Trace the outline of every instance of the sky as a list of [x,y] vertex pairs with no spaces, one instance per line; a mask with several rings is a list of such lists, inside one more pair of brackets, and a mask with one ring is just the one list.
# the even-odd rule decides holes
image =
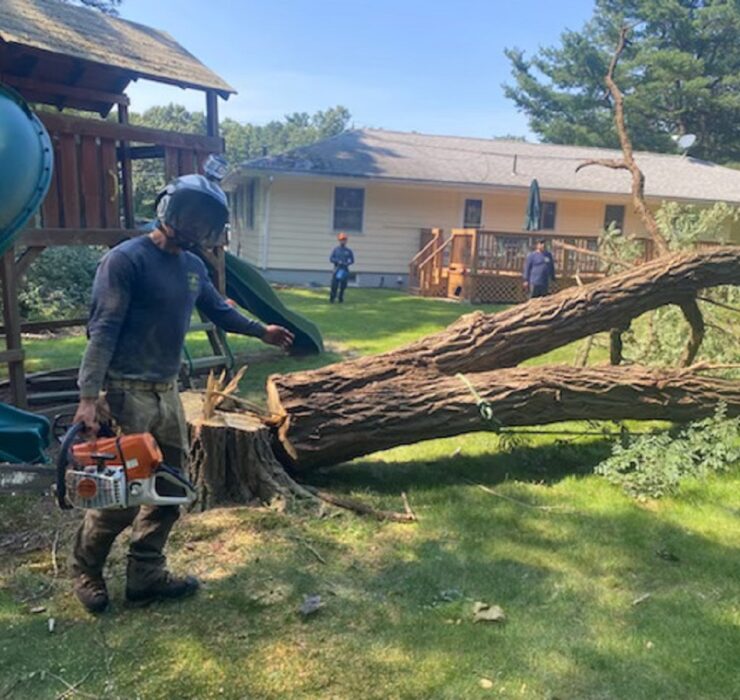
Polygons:
[[[503,49],[516,46],[531,55],[541,46],[555,45],[565,29],[579,30],[592,14],[594,0],[122,0],[120,17],[164,30],[235,88],[238,94],[219,104],[220,116],[260,125],[293,112],[313,112],[340,104],[351,110],[353,126],[426,133],[481,137],[516,135],[535,140],[528,128],[527,120],[504,95],[502,84],[511,81],[510,66]],[[128,88],[133,110],[140,112],[152,105],[177,102],[192,110],[204,110],[204,94],[140,80]]]

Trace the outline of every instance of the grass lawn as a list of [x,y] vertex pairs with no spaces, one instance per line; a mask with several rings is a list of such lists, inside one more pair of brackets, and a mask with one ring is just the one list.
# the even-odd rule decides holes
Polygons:
[[[414,525],[379,523],[344,513],[322,517],[246,508],[223,509],[184,517],[174,531],[169,550],[172,568],[198,574],[206,584],[200,596],[181,603],[130,610],[122,605],[125,565],[124,542],[115,546],[108,575],[114,599],[114,611],[97,619],[85,614],[73,598],[61,568],[73,534],[75,516],[56,511],[48,499],[0,497],[0,698],[56,698],[79,682],[77,697],[123,698],[561,698],[670,699],[740,698],[740,469],[704,482],[688,481],[675,498],[638,503],[591,471],[610,449],[600,438],[580,437],[567,442],[540,436],[506,449],[493,434],[482,433],[402,447],[318,472],[311,479],[326,489],[349,493],[385,508],[401,509],[401,493],[405,491],[420,520]],[[252,341],[234,340],[234,348],[251,356],[244,391],[256,398],[266,374],[322,364],[346,356],[379,352],[438,330],[468,308],[389,292],[350,290],[345,306],[328,306],[321,290],[284,290],[286,303],[317,321],[330,349],[324,358],[286,359]],[[84,345],[81,338],[31,342],[28,347],[38,369],[77,358]],[[57,576],[49,544],[27,555],[9,555],[3,547],[10,533],[40,533],[58,543]],[[472,608],[477,600],[504,608],[505,623],[472,622]],[[325,607],[305,619],[296,611],[306,595],[320,595]],[[573,360],[572,346],[533,363]]]

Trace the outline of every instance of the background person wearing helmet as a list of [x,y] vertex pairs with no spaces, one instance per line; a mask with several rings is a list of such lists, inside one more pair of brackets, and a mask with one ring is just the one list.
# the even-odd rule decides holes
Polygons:
[[349,266],[355,263],[353,252],[347,246],[348,236],[342,231],[338,236],[339,245],[334,248],[330,257],[330,262],[334,264],[334,270],[331,283],[330,302],[333,304],[338,295],[338,303],[343,303],[349,276]]
[[[225,331],[261,338],[262,342],[288,349],[294,340],[291,332],[279,326],[266,326],[245,317],[228,305],[212,284],[203,261],[190,250],[217,241],[228,219],[227,200],[221,188],[201,175],[188,175],[171,182],[157,198],[157,226],[151,233],[124,242],[106,254],[97,271],[93,287],[91,313],[88,326],[88,343],[79,372],[80,403],[74,420],[97,432],[99,415],[113,417],[124,433],[151,432],[161,446],[167,465],[183,469],[187,452],[187,428],[177,389],[177,378],[181,364],[184,341],[194,307]],[[71,559],[75,595],[90,612],[104,611],[109,601],[102,568],[115,538],[130,524],[132,531],[128,558],[126,598],[134,603],[194,594],[199,584],[194,577],[175,578],[166,570],[163,550],[170,531],[180,514],[177,506],[146,506],[121,510],[88,510],[77,535]]]

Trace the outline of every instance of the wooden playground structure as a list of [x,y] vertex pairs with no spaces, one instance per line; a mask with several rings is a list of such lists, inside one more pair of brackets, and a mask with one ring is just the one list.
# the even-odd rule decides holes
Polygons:
[[[111,246],[143,232],[135,221],[133,163],[149,159],[163,163],[163,183],[182,174],[200,172],[207,155],[224,151],[218,125],[218,98],[227,99],[234,90],[164,33],[80,7],[50,1],[36,5],[14,0],[0,6],[0,82],[14,89],[31,105],[51,136],[54,154],[53,179],[40,209],[1,260],[2,296],[6,350],[0,353],[0,362],[8,366],[10,403],[22,407],[29,405],[21,335],[25,330],[41,331],[81,325],[84,319],[63,319],[27,324],[20,317],[18,302],[19,284],[33,262],[49,246]],[[205,134],[192,134],[137,126],[129,123],[129,99],[124,89],[139,78],[205,92]],[[217,287],[224,288],[223,244],[206,253]],[[206,329],[215,352],[223,354],[218,334],[210,327]],[[71,398],[75,391],[57,392],[59,400]]]
[[[478,229],[453,229],[447,237],[441,228],[422,230],[420,250],[411,261],[409,271],[409,291],[420,296],[447,298],[476,303],[515,303],[527,299],[522,283],[522,272],[527,254],[534,249],[535,241],[544,238],[555,262],[556,274],[555,289],[561,289],[581,283],[587,283],[604,276],[606,269],[603,259],[598,253],[598,235],[548,233],[540,231],[514,232],[503,232]],[[653,257],[652,243],[647,239],[635,239],[641,246],[640,263]]]

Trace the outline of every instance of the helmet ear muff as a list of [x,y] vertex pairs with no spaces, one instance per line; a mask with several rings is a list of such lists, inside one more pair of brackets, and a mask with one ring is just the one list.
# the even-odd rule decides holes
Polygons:
[[174,184],[170,183],[159,193],[155,201],[155,207],[157,219],[162,223],[167,223],[165,221],[170,202],[171,196],[176,190]]

